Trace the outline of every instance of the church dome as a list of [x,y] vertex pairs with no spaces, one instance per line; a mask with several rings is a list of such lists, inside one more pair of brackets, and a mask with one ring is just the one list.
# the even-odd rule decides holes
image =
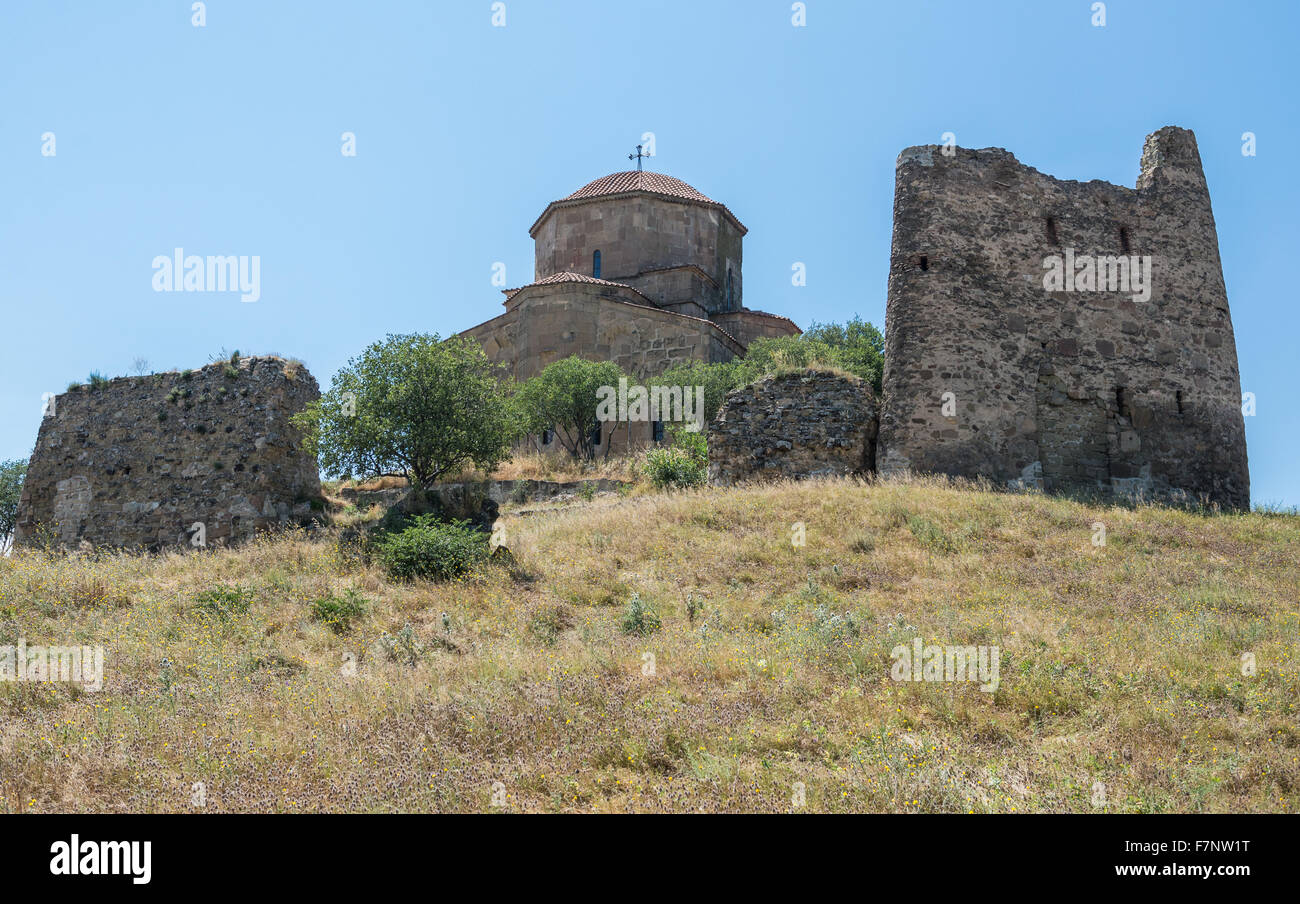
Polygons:
[[683,181],[661,173],[641,171],[628,171],[608,175],[593,181],[562,200],[567,201],[586,199],[602,196],[637,191],[651,192],[709,204],[717,203]]

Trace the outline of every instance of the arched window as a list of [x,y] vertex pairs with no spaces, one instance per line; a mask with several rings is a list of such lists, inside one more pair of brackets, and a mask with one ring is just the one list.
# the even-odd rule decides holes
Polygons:
[[594,278],[601,278],[601,252],[598,250],[594,250],[593,255],[592,274]]

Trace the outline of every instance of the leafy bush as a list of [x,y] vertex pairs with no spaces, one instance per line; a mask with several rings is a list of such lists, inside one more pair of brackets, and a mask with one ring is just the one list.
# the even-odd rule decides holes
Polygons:
[[398,581],[420,578],[447,580],[463,575],[488,558],[489,552],[487,536],[472,528],[467,521],[439,522],[434,515],[422,515],[414,517],[408,527],[388,535],[379,541],[377,551],[378,559],[389,575]]
[[194,598],[194,609],[204,615],[214,616],[224,621],[234,616],[249,611],[253,598],[252,591],[237,586],[220,585],[216,587],[196,594]]
[[345,634],[351,629],[353,621],[363,615],[370,602],[354,589],[347,589],[342,596],[333,595],[316,600],[312,605],[311,612],[313,618],[327,625],[338,634]]
[[650,449],[646,454],[644,470],[647,477],[655,487],[660,489],[689,487],[702,485],[707,477],[707,469],[701,467],[695,458],[686,450],[675,447]]
[[88,386],[93,390],[103,388],[109,384],[109,378],[98,372],[96,371],[90,373],[87,379]]
[[657,489],[682,488],[702,485],[707,482],[708,468],[707,441],[703,433],[687,431],[679,428],[673,432],[673,443],[670,447],[650,449],[646,454],[643,470],[649,480]]
[[661,626],[661,618],[653,607],[642,600],[638,593],[633,592],[624,610],[621,623],[622,631],[626,634],[632,634],[644,636],[659,630]]

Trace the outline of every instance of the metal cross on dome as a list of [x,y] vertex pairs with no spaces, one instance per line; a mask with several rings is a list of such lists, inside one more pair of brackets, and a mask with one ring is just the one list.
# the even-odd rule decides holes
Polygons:
[[636,160],[638,172],[642,171],[642,159],[648,159],[651,155],[642,153],[643,145],[636,145],[636,154],[627,156],[629,160]]

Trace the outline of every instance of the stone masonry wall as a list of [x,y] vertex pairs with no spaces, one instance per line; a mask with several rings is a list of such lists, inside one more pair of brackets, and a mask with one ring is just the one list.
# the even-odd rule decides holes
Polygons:
[[[725,296],[728,268],[732,274],[731,308],[739,308],[742,303],[743,230],[716,206],[635,193],[558,206],[537,223],[532,235],[535,240],[535,280],[563,271],[592,274],[593,251],[602,252],[601,278],[631,284],[654,301],[663,305],[695,300],[711,312],[728,309]],[[697,267],[710,281],[707,285],[681,280],[683,267]]]
[[638,378],[653,376],[674,365],[694,361],[726,361],[742,353],[745,348],[708,320],[680,316],[653,307],[624,303],[620,299],[629,292],[597,285],[571,283],[528,287],[506,314],[461,333],[482,342],[489,360],[510,365],[515,379],[524,380],[539,374],[547,365],[576,353],[594,360],[610,360]]
[[320,395],[316,382],[302,365],[273,357],[241,358],[232,373],[224,361],[195,371],[113,379],[97,389],[85,385],[56,397],[42,422],[22,493],[15,540],[18,544],[39,542],[45,534],[60,544],[157,549],[171,545],[190,545],[200,522],[208,546],[251,537],[257,529],[309,520],[322,497],[316,461],[302,450],[300,434],[287,419]]
[[712,484],[725,485],[748,481],[850,474],[871,471],[875,456],[877,406],[871,386],[855,377],[824,371],[812,370],[769,376],[730,393],[708,430],[709,478]]
[[[882,473],[914,470],[987,477],[1014,485],[1193,497],[1236,509],[1249,505],[1249,482],[1237,358],[1210,199],[1193,133],[1167,126],[1147,138],[1136,188],[1058,180],[1021,164],[1008,151],[910,147],[898,157],[886,328],[885,398],[876,464]],[[1124,291],[1047,291],[1045,260],[1069,255],[1078,263],[1084,257],[1151,256],[1151,295],[1145,302]]]

